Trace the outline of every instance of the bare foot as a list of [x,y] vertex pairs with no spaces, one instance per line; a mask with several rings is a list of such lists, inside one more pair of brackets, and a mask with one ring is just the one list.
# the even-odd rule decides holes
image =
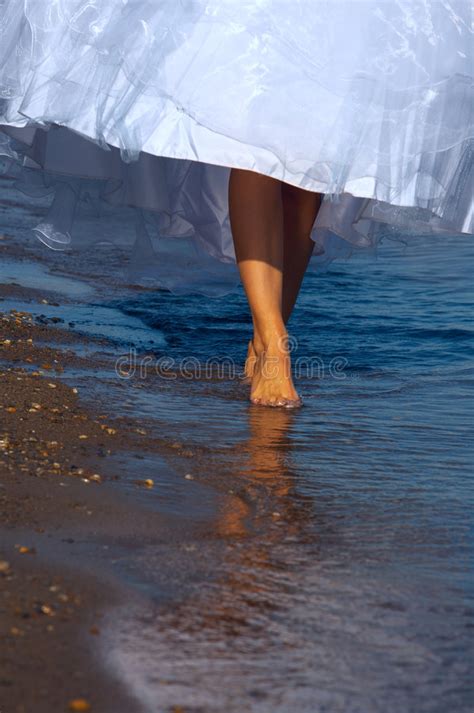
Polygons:
[[274,337],[261,352],[257,354],[252,380],[250,401],[254,404],[268,406],[292,408],[301,406],[302,402],[294,386],[291,374],[291,361],[287,346],[287,335],[280,337]]

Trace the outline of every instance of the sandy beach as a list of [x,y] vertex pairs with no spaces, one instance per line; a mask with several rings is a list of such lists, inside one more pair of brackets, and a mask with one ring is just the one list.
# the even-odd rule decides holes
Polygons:
[[[75,368],[97,369],[101,360],[91,361],[78,355],[70,346],[78,340],[70,331],[51,327],[61,321],[14,310],[0,313],[0,509],[1,513],[0,558],[0,670],[0,711],[18,713],[87,710],[111,712],[143,710],[139,704],[103,666],[97,653],[104,613],[117,606],[140,600],[113,575],[106,552],[116,546],[127,549],[165,536],[173,540],[195,536],[191,522],[145,508],[118,492],[114,456],[139,450],[142,457],[151,456],[164,445],[146,437],[146,431],[131,419],[117,419],[107,409],[107,402],[96,403],[97,411],[83,406],[78,389],[64,384],[60,377]],[[6,283],[0,289],[1,300],[17,299],[39,305],[58,305],[56,294]],[[133,487],[151,492],[155,484],[151,479],[140,479],[137,472]],[[85,338],[81,341],[100,344],[104,339]]]
[[[109,538],[137,542],[164,527],[162,519],[142,510],[138,512],[113,490],[114,470],[107,465],[110,453],[135,447],[140,438],[140,448],[146,449],[147,442],[132,423],[114,423],[109,414],[93,415],[81,406],[77,389],[65,386],[57,377],[80,359],[68,350],[69,334],[61,330],[49,335],[47,324],[38,324],[27,313],[11,312],[0,316],[0,352],[1,368],[0,501],[2,526],[0,578],[1,596],[0,623],[1,639],[1,710],[14,712],[75,710],[79,710],[132,711],[140,709],[123,689],[118,680],[111,680],[94,657],[95,639],[101,635],[100,625],[105,610],[121,600],[120,585],[107,572],[96,566],[97,552]],[[34,291],[21,290],[21,298],[35,301],[41,299]],[[46,347],[40,343],[51,339],[64,345],[62,349]],[[2,296],[17,296],[20,290],[3,286]],[[137,482],[137,487],[150,487],[151,483]]]
[[[35,345],[36,340],[46,336],[47,326],[34,324],[27,314],[9,313],[0,316],[0,359],[13,365],[1,370],[1,399],[2,421],[0,447],[2,532],[1,537],[1,586],[2,597],[0,621],[2,642],[1,667],[1,704],[4,711],[41,711],[64,710],[81,700],[102,710],[136,709],[117,681],[109,681],[91,657],[92,643],[86,640],[100,635],[100,623],[104,607],[118,595],[92,566],[94,543],[90,542],[90,559],[76,567],[74,561],[74,543],[94,531],[103,529],[107,521],[114,522],[117,513],[105,506],[100,486],[106,477],[102,465],[117,433],[79,407],[77,394],[55,377],[69,365],[63,351]],[[93,473],[91,466],[81,467],[84,453],[93,454],[99,473]],[[37,368],[33,372],[23,369],[26,364]],[[85,483],[95,485],[86,490]]]

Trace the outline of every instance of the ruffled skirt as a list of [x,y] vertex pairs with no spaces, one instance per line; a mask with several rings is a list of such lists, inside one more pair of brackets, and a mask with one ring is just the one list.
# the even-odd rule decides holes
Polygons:
[[[238,281],[228,212],[228,179],[232,166],[258,172],[325,196],[313,230],[314,267],[359,249],[374,248],[381,239],[423,233],[473,233],[473,151],[472,40],[470,3],[463,0],[149,0],[4,0],[0,7],[0,148],[5,172],[17,178],[19,188],[51,205],[34,231],[51,249],[93,249],[98,241],[129,247],[131,276],[177,291],[224,292]],[[81,220],[92,213],[97,217],[93,233],[80,229]]]

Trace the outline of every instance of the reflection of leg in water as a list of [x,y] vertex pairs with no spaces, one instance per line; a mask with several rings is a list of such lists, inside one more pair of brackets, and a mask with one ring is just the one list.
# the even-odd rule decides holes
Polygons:
[[[306,512],[301,496],[294,500],[295,477],[292,472],[290,463],[292,444],[289,434],[296,412],[281,409],[263,410],[249,409],[248,415],[249,437],[244,443],[240,443],[232,456],[233,474],[237,474],[239,481],[239,490],[238,497],[231,497],[222,511],[218,526],[219,533],[224,536],[251,534],[266,536],[269,527],[274,537],[289,530],[296,533],[301,526],[301,509]],[[278,520],[280,524],[274,529]]]
[[214,630],[219,631],[219,635],[238,637],[244,647],[248,645],[247,638],[261,635],[265,640],[265,633],[256,630],[253,621],[256,610],[263,619],[270,615],[280,598],[280,587],[287,587],[294,579],[294,566],[304,566],[286,558],[286,539],[291,538],[292,545],[311,540],[310,527],[312,519],[312,501],[296,492],[296,478],[291,466],[292,444],[290,433],[297,412],[280,409],[248,409],[249,437],[228,454],[225,472],[237,486],[233,485],[235,494],[228,497],[221,511],[216,527],[216,534],[227,541],[221,579],[216,583],[217,591],[206,604],[206,616],[202,624],[207,636],[215,636]]
[[[283,672],[298,665],[301,649],[304,655],[307,647],[300,630],[294,631],[285,624],[292,619],[293,593],[298,590],[307,562],[313,563],[304,544],[311,541],[312,501],[296,493],[296,474],[292,468],[292,426],[298,412],[279,409],[256,409],[248,407],[248,438],[232,449],[225,448],[217,455],[214,449],[209,456],[208,472],[217,474],[216,483],[226,493],[214,529],[209,535],[210,556],[217,556],[211,578],[200,582],[193,595],[178,605],[174,603],[156,619],[161,639],[159,653],[167,652],[160,665],[181,683],[191,681],[198,691],[218,691],[219,710],[240,711],[238,704],[235,708],[228,701],[248,700],[249,690],[253,701],[259,693],[271,699],[271,691],[265,687],[272,678],[271,661]],[[204,563],[207,544],[203,542]]]

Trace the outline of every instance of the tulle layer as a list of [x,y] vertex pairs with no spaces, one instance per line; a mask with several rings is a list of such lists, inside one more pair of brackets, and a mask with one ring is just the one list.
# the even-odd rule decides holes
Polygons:
[[[230,167],[247,168],[325,195],[313,233],[318,264],[357,248],[374,246],[383,235],[399,232],[473,232],[472,167],[473,108],[470,3],[463,0],[290,0],[191,0],[187,2],[130,0],[118,3],[107,0],[5,0],[0,6],[0,117],[10,173],[22,166],[24,190],[57,193],[51,211],[36,231],[46,243],[55,248],[92,246],[71,223],[84,205],[135,206],[139,211],[133,254],[137,277],[141,272],[176,290],[198,285],[190,276],[190,262],[202,271],[203,290],[215,274],[219,290],[235,269],[228,215],[227,188]],[[121,236],[107,235],[110,242],[121,241]]]

